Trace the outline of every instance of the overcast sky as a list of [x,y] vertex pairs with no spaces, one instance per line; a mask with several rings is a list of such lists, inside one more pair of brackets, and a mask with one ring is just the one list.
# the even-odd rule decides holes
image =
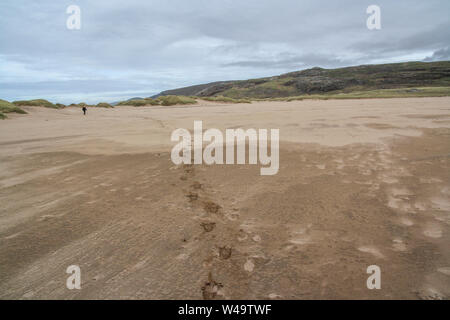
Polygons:
[[[450,1],[446,0],[327,0],[154,0],[38,0],[0,0],[0,98],[10,100],[42,98],[61,103],[112,101],[138,96],[146,97],[167,89],[221,80],[244,79],[275,75],[316,66],[327,68],[360,64],[417,61],[450,60]],[[366,9],[371,3],[381,7],[381,30],[368,30]],[[81,30],[70,30],[66,27],[67,9],[71,5],[78,5],[81,10]]]

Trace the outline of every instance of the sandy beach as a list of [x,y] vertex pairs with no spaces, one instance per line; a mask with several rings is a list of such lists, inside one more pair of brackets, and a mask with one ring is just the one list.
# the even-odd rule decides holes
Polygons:
[[[309,100],[286,102],[254,102],[250,104],[231,104],[201,101],[196,106],[89,108],[86,117],[79,108],[49,109],[38,107],[24,107],[28,114],[8,114],[8,119],[0,122],[0,299],[449,299],[450,292],[450,97],[432,98],[338,100]],[[202,120],[204,128],[280,129],[280,167],[277,175],[261,177],[258,165],[173,165],[170,156],[172,131],[178,128],[192,129],[195,120]],[[81,270],[81,290],[68,290],[66,267],[77,264]],[[369,290],[366,285],[370,264],[381,268],[381,290]]]

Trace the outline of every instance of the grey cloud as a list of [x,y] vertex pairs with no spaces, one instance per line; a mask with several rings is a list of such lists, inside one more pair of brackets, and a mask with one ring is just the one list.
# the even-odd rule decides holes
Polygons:
[[[382,30],[370,32],[366,27],[366,8],[374,2],[367,0],[320,1],[312,0],[224,0],[220,1],[202,0],[154,0],[150,1],[130,0],[126,2],[115,0],[44,0],[38,1],[14,0],[1,0],[0,8],[0,97],[12,100],[28,97],[56,97],[67,101],[78,94],[81,101],[84,94],[95,100],[95,91],[115,101],[114,92],[120,97],[128,91],[154,93],[166,89],[212,81],[261,77],[315,66],[334,67],[379,62],[403,61],[413,56],[420,60],[429,59],[448,59],[448,54],[440,51],[450,46],[448,14],[450,2],[445,0],[414,1],[402,2],[387,0],[376,0],[382,11]],[[79,5],[82,13],[82,29],[78,31],[66,30],[66,8],[73,4]]]
[[435,61],[450,60],[450,48],[447,47],[436,51],[432,54],[432,56],[426,58],[423,60],[427,62],[431,61]]
[[278,57],[272,60],[248,60],[232,62],[223,65],[223,67],[236,67],[257,68],[280,69],[297,70],[314,66],[329,67],[333,67],[346,66],[352,62],[331,55],[317,54],[309,54],[294,56],[286,53],[278,56]]

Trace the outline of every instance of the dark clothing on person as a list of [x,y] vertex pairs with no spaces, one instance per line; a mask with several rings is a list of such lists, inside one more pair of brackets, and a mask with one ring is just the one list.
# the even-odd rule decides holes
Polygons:
[[84,114],[85,115],[86,115],[87,109],[86,107],[83,107],[82,110]]

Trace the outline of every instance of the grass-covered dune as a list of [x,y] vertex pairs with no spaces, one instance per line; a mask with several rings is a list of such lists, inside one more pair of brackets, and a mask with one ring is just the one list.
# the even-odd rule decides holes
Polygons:
[[114,107],[110,104],[105,102],[101,102],[97,104],[96,107],[103,108],[112,108]]
[[197,102],[195,98],[183,96],[178,96],[171,95],[167,96],[161,96],[155,99],[151,98],[138,99],[134,99],[123,101],[117,103],[118,106],[125,106],[123,105],[132,106],[137,106],[135,107],[144,106],[159,106],[157,105],[166,106],[179,105],[196,104]]
[[33,100],[26,100],[14,101],[13,104],[17,106],[38,106],[42,107],[53,108],[58,109],[59,107],[57,105],[50,102],[44,99],[35,99]]
[[[47,108],[58,109],[66,108],[67,106],[63,104],[58,103],[54,104],[44,99],[24,100],[15,101],[11,103],[5,100],[0,99],[0,119],[6,119],[7,116],[4,114],[13,112],[17,113],[26,114],[27,112],[20,108],[20,106],[45,107]],[[83,102],[78,104],[70,104],[69,107],[81,107],[85,106],[87,107],[110,108],[115,108],[110,104],[105,102],[101,102],[95,105],[89,105]]]
[[168,96],[162,96],[157,98],[156,100],[160,102],[160,104],[164,106],[179,105],[195,104],[198,102],[193,98],[185,96],[178,96],[170,95]]
[[24,114],[28,113],[15,105],[5,100],[0,99],[0,119],[6,119],[7,116],[4,114],[9,113],[14,113]]
[[145,98],[143,99],[135,99],[118,102],[116,105],[121,106],[125,105],[129,106],[133,106],[137,107],[142,106],[159,105],[159,101],[149,98]]
[[216,102],[235,103],[251,103],[251,100],[247,99],[236,99],[228,97],[220,96],[214,96],[212,97],[199,97],[199,99]]
[[73,103],[67,106],[70,107],[76,107],[80,108],[85,107],[96,108],[114,108],[114,106],[106,102],[101,102],[95,105],[90,105],[86,103],[82,102],[80,103]]

